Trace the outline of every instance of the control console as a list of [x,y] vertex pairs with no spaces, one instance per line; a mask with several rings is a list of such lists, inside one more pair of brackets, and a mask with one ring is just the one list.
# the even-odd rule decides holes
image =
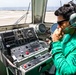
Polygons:
[[[48,51],[48,44],[47,46],[46,42],[42,41],[39,40],[37,36],[37,35],[32,27],[28,28],[23,28],[11,30],[0,32],[0,34],[3,46],[3,51],[2,51],[5,56],[7,56],[7,55],[12,58],[13,62],[11,63],[13,64],[18,68],[20,69],[23,75],[27,72],[43,64],[44,62],[45,64],[48,60],[50,61],[51,56],[49,52]],[[11,61],[10,58],[9,60]]]

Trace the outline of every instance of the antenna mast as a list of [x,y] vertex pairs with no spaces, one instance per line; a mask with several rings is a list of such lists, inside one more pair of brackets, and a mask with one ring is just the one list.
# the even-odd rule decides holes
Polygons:
[[60,6],[62,6],[62,4],[61,0],[60,1]]

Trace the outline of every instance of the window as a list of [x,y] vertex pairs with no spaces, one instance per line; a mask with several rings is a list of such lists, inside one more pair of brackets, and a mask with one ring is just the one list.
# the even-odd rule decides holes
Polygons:
[[[46,11],[45,20],[45,22],[54,22],[54,24],[57,20],[55,15],[54,14],[55,10],[57,9],[65,3],[70,2],[68,1],[73,1],[71,0],[48,0]],[[74,3],[76,3],[76,0],[73,0]]]
[[0,26],[6,25],[10,25],[13,24],[11,25],[19,23],[17,24],[19,24],[27,22],[25,23],[31,23],[31,0],[5,0],[7,1],[3,0],[1,1],[0,2]]

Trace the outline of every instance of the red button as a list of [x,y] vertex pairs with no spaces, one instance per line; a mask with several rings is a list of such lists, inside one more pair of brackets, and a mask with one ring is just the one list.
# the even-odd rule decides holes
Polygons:
[[29,51],[24,52],[26,53],[27,56],[29,53]]
[[38,48],[35,48],[35,51],[38,51]]
[[27,66],[28,65],[24,64],[24,68],[27,68]]

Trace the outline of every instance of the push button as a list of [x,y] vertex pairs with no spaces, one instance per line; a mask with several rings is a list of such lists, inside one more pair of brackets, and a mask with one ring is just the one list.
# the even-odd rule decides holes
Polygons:
[[28,65],[24,64],[24,68],[27,68],[27,66]]
[[29,55],[29,51],[26,51],[25,54],[28,55]]
[[36,51],[38,51],[38,48],[33,49]]

